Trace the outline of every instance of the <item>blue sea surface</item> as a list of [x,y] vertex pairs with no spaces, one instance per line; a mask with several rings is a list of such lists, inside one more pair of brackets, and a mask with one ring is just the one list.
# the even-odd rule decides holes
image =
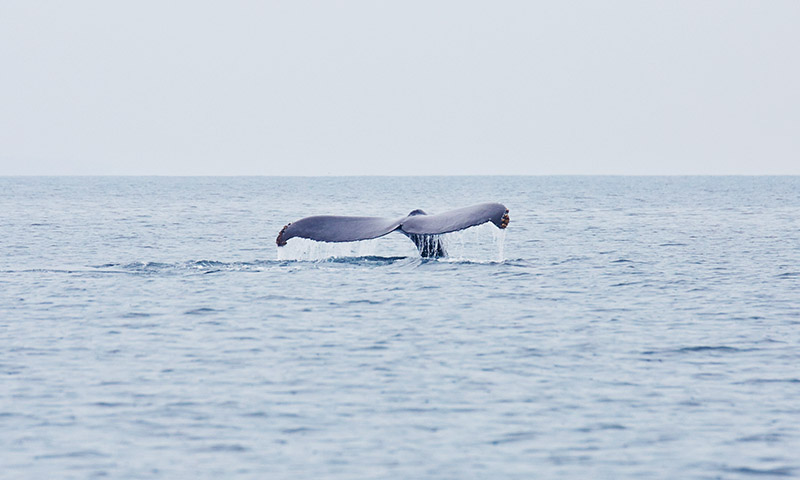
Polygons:
[[[246,479],[741,478],[800,476],[800,177],[332,177],[326,178],[0,177],[0,478]],[[412,243],[399,234],[356,244],[330,245],[294,238],[280,252],[274,240],[282,225],[313,213],[399,217],[418,207],[432,213],[487,201],[503,202],[510,210],[511,224],[503,233],[489,225],[448,236],[449,259],[421,260]]]

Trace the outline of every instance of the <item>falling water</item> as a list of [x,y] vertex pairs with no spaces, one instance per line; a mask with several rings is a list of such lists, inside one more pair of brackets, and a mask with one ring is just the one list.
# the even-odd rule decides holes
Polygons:
[[505,261],[504,247],[505,243],[506,235],[506,229],[492,229],[493,243],[497,251],[497,262],[501,262]]
[[481,225],[464,230],[443,235],[442,239],[447,255],[446,259],[450,261],[489,262],[501,262],[505,260],[504,250],[505,236],[505,230],[501,230],[489,223]]

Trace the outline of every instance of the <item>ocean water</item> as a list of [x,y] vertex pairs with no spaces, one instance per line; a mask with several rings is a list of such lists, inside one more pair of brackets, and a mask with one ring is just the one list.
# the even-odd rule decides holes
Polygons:
[[[577,478],[739,478],[800,476],[800,177],[482,177],[358,178],[34,178],[0,178],[0,478],[394,479]],[[313,214],[401,216],[418,207],[433,213],[486,201],[505,203],[512,222],[504,233],[488,225],[449,236],[450,259],[422,260],[402,234],[344,246],[294,240],[279,252],[274,239],[283,224]]]

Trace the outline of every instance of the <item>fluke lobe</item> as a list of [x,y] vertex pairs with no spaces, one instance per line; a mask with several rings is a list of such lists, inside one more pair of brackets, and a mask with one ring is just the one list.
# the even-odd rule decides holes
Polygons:
[[501,229],[507,228],[509,221],[508,210],[504,205],[497,203],[483,203],[438,214],[430,215],[419,209],[410,212],[407,216],[397,219],[378,217],[332,216],[310,216],[285,225],[278,234],[276,242],[279,247],[285,246],[287,241],[294,237],[304,238],[324,242],[347,242],[377,238],[397,230],[412,240],[423,257],[441,257],[446,255],[439,235],[457,231],[489,222]]

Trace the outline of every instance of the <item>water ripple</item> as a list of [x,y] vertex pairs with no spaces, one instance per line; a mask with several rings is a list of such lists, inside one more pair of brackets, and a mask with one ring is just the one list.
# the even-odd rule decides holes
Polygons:
[[[381,478],[707,478],[794,477],[800,472],[799,363],[800,178],[623,177],[229,178],[125,178],[0,178],[0,443],[2,478],[274,478],[376,479]],[[513,219],[503,238],[492,235],[494,227],[452,238],[454,257],[442,260],[423,259],[401,234],[358,246],[298,245],[294,256],[275,247],[275,235],[286,222],[313,213],[405,214],[417,206],[433,212],[483,200],[507,202]]]

